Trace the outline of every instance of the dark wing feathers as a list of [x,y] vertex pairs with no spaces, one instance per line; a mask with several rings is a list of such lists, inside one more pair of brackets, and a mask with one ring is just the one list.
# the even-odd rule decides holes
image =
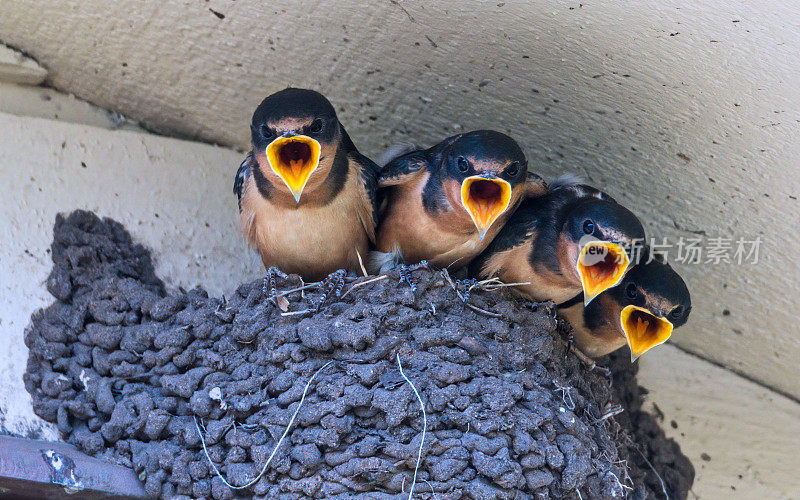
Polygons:
[[527,172],[527,178],[526,176],[524,198],[537,198],[544,195],[548,192],[548,186],[542,177],[532,172]]
[[393,160],[381,168],[378,178],[378,183],[379,187],[384,187],[403,184],[409,181],[421,170],[427,168],[428,164],[428,159],[425,151],[412,151]]
[[542,204],[536,199],[523,201],[523,202],[488,246],[484,253],[490,254],[511,249],[523,244],[535,233],[539,230],[542,213]]
[[237,195],[239,205],[239,209],[241,212],[241,199],[243,195],[245,181],[251,173],[251,164],[253,160],[253,156],[251,151],[246,157],[240,165],[237,171],[234,182],[233,193]]
[[375,227],[379,218],[380,200],[378,194],[378,180],[380,172],[380,168],[377,164],[367,157],[356,151],[350,153],[351,157],[360,167],[360,177],[362,185],[368,197],[371,208],[372,222],[373,227],[367,230],[373,240]]
[[402,184],[408,182],[423,169],[432,172],[437,170],[449,148],[457,140],[464,134],[457,134],[443,140],[434,146],[425,150],[419,149],[407,152],[394,158],[382,167],[379,179],[379,187],[384,187]]

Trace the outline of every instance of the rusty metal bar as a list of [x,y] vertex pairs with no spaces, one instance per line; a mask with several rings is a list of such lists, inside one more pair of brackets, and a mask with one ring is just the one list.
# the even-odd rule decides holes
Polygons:
[[64,443],[30,440],[4,436],[0,436],[0,498],[43,499],[142,499],[147,498],[143,487],[135,473],[130,469],[90,457],[80,452],[72,446]]

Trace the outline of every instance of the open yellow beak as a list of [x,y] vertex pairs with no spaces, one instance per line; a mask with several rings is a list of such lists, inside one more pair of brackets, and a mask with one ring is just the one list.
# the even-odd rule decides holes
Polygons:
[[488,178],[478,175],[465,178],[461,185],[461,202],[469,214],[478,231],[479,235],[482,241],[491,226],[499,216],[507,210],[511,199],[511,186],[507,181],[496,178]]
[[638,357],[650,349],[665,342],[671,335],[674,325],[666,319],[657,317],[646,309],[633,305],[629,305],[622,310],[620,316],[621,326],[624,332],[631,351],[631,362],[635,361]]
[[589,304],[597,295],[619,283],[627,270],[630,260],[626,252],[619,244],[605,241],[590,241],[583,246],[579,255],[577,263],[577,269],[583,288],[585,305]]
[[305,135],[298,135],[294,136],[282,136],[275,139],[267,146],[266,153],[271,168],[285,182],[298,204],[303,190],[309,178],[319,164],[321,147],[318,141]]

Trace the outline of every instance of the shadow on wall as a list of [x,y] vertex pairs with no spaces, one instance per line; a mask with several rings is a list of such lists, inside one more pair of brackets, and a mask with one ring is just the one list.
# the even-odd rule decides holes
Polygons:
[[[581,174],[641,215],[651,235],[676,244],[679,238],[700,238],[705,253],[721,237],[735,249],[737,238],[762,239],[759,264],[711,263],[676,265],[693,289],[695,308],[690,324],[675,335],[676,344],[798,397],[800,345],[795,341],[800,269],[779,260],[786,248],[800,245],[798,233],[784,231],[785,218],[775,214],[798,214],[800,175],[787,145],[800,141],[800,78],[795,68],[800,41],[795,35],[799,13],[777,0],[742,6],[707,0],[701,3],[677,0],[653,4],[609,1],[587,6],[580,3],[428,2],[391,1],[365,9],[354,1],[309,3],[240,1],[226,6],[167,2],[130,9],[129,1],[109,5],[93,0],[76,7],[61,1],[37,2],[38,8],[13,9],[0,20],[0,37],[32,54],[51,71],[51,84],[140,120],[156,130],[246,148],[250,112],[264,96],[289,84],[319,89],[331,98],[360,149],[375,156],[389,144],[408,140],[429,145],[443,136],[475,128],[495,128],[516,137],[526,148],[534,170],[550,178],[569,171]],[[770,307],[766,319],[749,312]],[[674,264],[676,247],[668,255]]]

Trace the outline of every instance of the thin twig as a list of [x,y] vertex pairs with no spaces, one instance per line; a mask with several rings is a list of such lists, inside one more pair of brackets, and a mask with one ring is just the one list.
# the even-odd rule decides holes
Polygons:
[[473,304],[466,303],[467,307],[472,310],[478,313],[482,314],[495,318],[502,318],[502,314],[492,312],[478,307],[473,305]]
[[595,419],[592,423],[595,424],[603,421],[611,417],[619,414],[623,412],[624,408],[620,405],[612,405],[607,408],[605,413],[600,417]]
[[633,446],[642,457],[653,472],[657,477],[659,481],[664,495],[667,500],[669,500],[669,496],[666,490],[665,483],[652,464],[647,458],[644,453],[640,450],[638,446]]
[[[554,391],[560,391],[561,393],[562,401],[565,405],[570,411],[575,410],[576,405],[571,395],[572,388],[568,386],[562,385],[554,379],[552,381],[555,387]],[[568,397],[569,403],[567,400]]]
[[305,309],[303,310],[286,312],[282,312],[280,316],[292,316],[306,314],[310,313],[315,312],[315,309]]
[[[633,490],[633,483],[628,473],[628,469],[627,460],[619,460],[613,461],[609,456],[607,451],[603,451],[601,455],[596,460],[604,466],[605,464],[599,459],[604,459],[609,468],[614,465],[619,466],[624,475],[622,480],[618,477],[616,473],[609,470],[604,473],[604,475],[613,477],[616,483],[625,495],[627,497],[627,490]],[[631,482],[631,487],[624,483]]]
[[441,273],[445,278],[448,283],[462,301],[464,301],[464,298],[453,281],[451,277],[447,268],[443,269],[442,269]]
[[467,307],[475,312],[496,318],[500,318],[503,316],[500,314],[485,310],[467,302],[465,298],[458,289],[456,285],[452,280],[447,268],[441,270],[441,273],[445,278],[448,283],[455,292],[459,298]]
[[316,282],[312,283],[309,283],[299,287],[284,291],[268,297],[267,300],[276,299],[295,292],[304,290],[312,288],[319,286],[322,282]]
[[349,294],[352,290],[356,288],[364,285],[370,283],[382,280],[388,278],[388,275],[381,275],[364,281],[362,281],[354,284],[340,297],[343,298]]
[[431,492],[434,498],[434,500],[438,500],[439,498],[431,483],[427,479],[423,480],[425,481],[431,490]]
[[362,259],[360,252],[356,248],[356,252],[360,268],[364,276],[365,277],[369,276]]
[[624,490],[630,490],[634,489],[630,487],[623,484],[615,473],[610,471],[607,471],[604,475],[613,477],[616,483],[619,487],[619,489],[627,495],[627,492]]
[[261,471],[253,480],[242,486],[233,486],[224,478],[217,467],[210,458],[205,441],[205,438],[200,428],[197,416],[194,417],[195,426],[201,441],[202,447],[205,455],[214,472],[221,480],[228,487],[235,490],[248,488],[258,482],[266,471],[270,463],[292,426],[296,417],[302,406],[309,388],[315,377],[327,367],[333,363],[333,361],[328,361],[313,374],[306,384],[301,397],[300,401],[284,431],[264,465]]
[[449,270],[451,266],[455,265],[457,263],[464,258],[462,257],[459,258],[452,262],[447,266],[443,269],[445,270]]
[[504,283],[495,277],[480,281],[471,287],[472,289],[476,286],[485,291],[494,291],[501,288],[508,287],[513,287],[518,286],[529,285],[532,283],[530,282]]
[[578,357],[580,361],[584,363],[590,371],[594,370],[596,367],[596,362],[573,344],[569,345],[569,350]]
[[423,416],[423,423],[422,436],[413,477],[409,493],[408,500],[412,499],[414,487],[416,481],[418,470],[420,465],[426,432],[427,424],[427,416],[421,396],[412,382],[405,374],[403,370],[399,354],[399,352],[396,357],[399,370],[401,375],[404,379],[411,387],[420,405]]

